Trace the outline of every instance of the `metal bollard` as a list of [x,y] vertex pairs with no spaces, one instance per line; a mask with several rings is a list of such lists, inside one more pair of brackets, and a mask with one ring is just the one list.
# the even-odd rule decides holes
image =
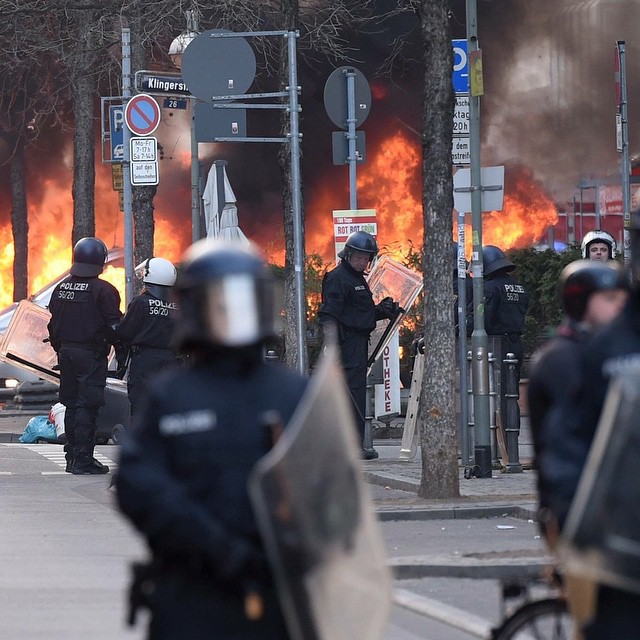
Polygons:
[[474,404],[472,380],[472,351],[467,351],[467,397],[468,401],[467,422],[467,428],[464,436],[466,439],[466,459],[463,461],[465,465],[470,464],[472,460],[474,450],[475,436],[474,425],[475,427],[474,416]]
[[491,442],[491,449],[492,467],[499,470],[501,467],[499,456],[496,420],[496,402],[497,394],[495,382],[495,368],[496,358],[491,351],[488,355],[489,369],[489,411]]
[[513,353],[507,353],[504,362],[506,366],[505,397],[506,412],[505,421],[505,434],[508,459],[505,470],[506,473],[522,473],[523,470],[519,460],[518,438],[519,436],[519,408],[518,404],[519,394],[519,388],[517,376],[517,368],[518,361]]
[[374,459],[380,456],[373,446],[372,430],[373,414],[372,406],[373,396],[373,386],[367,379],[366,392],[365,417],[365,426],[363,442],[363,448],[368,459]]

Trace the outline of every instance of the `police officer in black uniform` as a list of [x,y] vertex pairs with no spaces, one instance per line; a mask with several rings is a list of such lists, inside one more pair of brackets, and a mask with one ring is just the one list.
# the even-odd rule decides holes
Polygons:
[[[383,299],[377,306],[374,302],[372,294],[365,277],[365,272],[379,251],[377,245],[372,235],[364,231],[356,231],[348,236],[344,249],[338,254],[342,261],[334,269],[324,275],[322,286],[322,300],[319,312],[319,320],[322,326],[333,325],[337,330],[342,363],[345,372],[346,380],[354,405],[359,441],[363,442],[365,428],[367,367],[369,338],[378,320],[395,317],[399,306],[390,297]],[[363,450],[363,456],[368,459],[378,457],[377,452]]]
[[160,257],[153,257],[146,260],[136,268],[136,272],[141,274],[144,287],[140,294],[133,298],[117,330],[118,336],[128,348],[130,359],[127,381],[127,386],[132,416],[137,412],[146,387],[145,382],[154,373],[167,366],[176,362],[176,357],[171,345],[174,326],[174,318],[177,307],[176,302],[170,299],[171,288],[175,282],[177,273],[175,267],[170,261]]
[[538,486],[541,517],[540,522],[544,533],[546,524],[551,522],[549,489],[547,481],[545,458],[547,448],[557,436],[548,426],[549,418],[553,409],[564,403],[574,404],[583,379],[583,354],[587,340],[594,330],[611,322],[619,313],[627,298],[627,285],[624,271],[619,263],[614,261],[600,262],[589,260],[577,260],[566,266],[560,275],[559,289],[565,316],[554,337],[545,343],[533,356],[529,372],[527,390],[530,421],[538,471]]
[[[500,412],[502,416],[506,416],[506,401],[504,394],[507,366],[503,363],[507,353],[513,353],[517,360],[516,371],[517,382],[519,382],[524,354],[524,348],[522,340],[526,313],[529,303],[529,296],[523,287],[511,273],[516,267],[496,245],[483,246],[484,300],[484,312],[485,330],[489,338],[495,338],[490,343],[490,350],[493,342],[494,353],[500,360],[500,381],[501,387]],[[473,300],[468,302],[467,335],[471,336],[473,329]]]
[[73,263],[70,270],[70,275],[55,287],[49,305],[51,317],[48,327],[51,344],[58,355],[60,374],[59,400],[65,406],[66,460],[66,471],[75,474],[105,474],[110,470],[93,457],[95,443],[96,421],[99,409],[103,405],[108,363],[107,358],[111,344],[117,343],[115,329],[121,318],[119,293],[114,286],[98,277],[102,273],[108,253],[106,246],[99,238],[85,237],[77,242],[73,250]]
[[247,480],[256,462],[268,451],[271,441],[270,425],[288,423],[305,390],[307,379],[278,363],[263,361],[263,342],[276,333],[277,310],[275,302],[273,274],[254,249],[237,244],[203,240],[190,247],[181,266],[174,289],[178,304],[177,343],[181,352],[189,355],[184,367],[169,367],[151,381],[141,407],[123,441],[116,487],[120,508],[145,537],[154,558],[142,589],[133,589],[134,600],[140,597],[151,611],[149,640],[247,639],[278,640],[289,638],[247,492]]
[[[640,213],[636,211],[631,233],[634,286],[627,303],[621,314],[606,327],[594,335],[585,347],[584,353],[582,382],[574,401],[564,403],[549,416],[549,428],[555,435],[546,448],[547,452],[540,462],[544,465],[552,510],[562,529],[587,459],[605,401],[610,381],[615,374],[622,371],[632,363],[640,361],[640,265]],[[585,640],[613,640],[636,637],[640,626],[640,595],[627,590],[601,585],[597,592],[596,610],[592,620],[583,628]],[[636,476],[619,478],[626,485],[636,482]]]

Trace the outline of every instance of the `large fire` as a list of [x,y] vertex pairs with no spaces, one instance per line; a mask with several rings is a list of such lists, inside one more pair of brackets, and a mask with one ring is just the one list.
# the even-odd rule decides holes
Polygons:
[[[366,162],[358,166],[358,207],[376,209],[379,244],[392,256],[402,259],[411,245],[415,248],[421,247],[423,233],[421,191],[421,154],[419,142],[400,129],[384,137],[377,145],[371,145]],[[45,178],[40,185],[40,197],[29,201],[29,291],[35,292],[69,268],[72,206],[70,171],[64,171],[58,176]],[[483,214],[483,243],[497,245],[504,249],[528,246],[537,242],[558,219],[554,205],[527,170],[507,168],[503,211]],[[305,227],[307,253],[318,253],[328,265],[334,257],[331,210],[348,208],[348,173],[345,165],[343,185],[337,185],[330,180],[315,190],[313,200],[306,202]],[[188,179],[185,179],[185,189],[174,194],[184,202],[168,202],[166,198],[156,199],[155,253],[176,261],[190,241],[190,225],[176,222],[172,211],[189,207]],[[114,247],[123,245],[123,217],[117,206],[117,194],[113,191],[110,166],[98,164],[96,171],[96,234]],[[0,309],[12,302],[13,245],[10,224],[0,225]],[[260,228],[259,237],[253,237],[267,252],[271,260],[283,264],[282,226],[277,229]],[[107,277],[119,288],[124,300],[123,269],[117,269]],[[188,174],[188,160],[185,156],[180,162],[182,171]],[[470,242],[471,234],[468,228],[467,237]]]

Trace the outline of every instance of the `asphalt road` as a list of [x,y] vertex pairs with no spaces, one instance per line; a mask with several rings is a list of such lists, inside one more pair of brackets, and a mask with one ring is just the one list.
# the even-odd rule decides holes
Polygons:
[[[0,603],[0,639],[5,640],[50,640],[60,638],[67,640],[143,640],[143,624],[131,630],[125,626],[125,597],[129,562],[144,556],[144,548],[139,538],[115,508],[113,491],[109,489],[110,477],[72,476],[63,472],[62,448],[56,445],[0,444],[0,567]],[[499,618],[499,592],[496,582],[490,586],[482,581],[427,578],[394,582],[404,606],[394,606],[385,640],[467,640],[478,636],[460,630],[481,619],[491,624]],[[390,556],[425,554],[481,554],[541,548],[533,523],[498,518],[472,521],[382,522],[383,536]],[[109,465],[117,460],[117,446],[105,445],[97,448],[98,458]],[[434,608],[444,611],[442,619],[461,622],[457,627],[439,622],[423,613]]]

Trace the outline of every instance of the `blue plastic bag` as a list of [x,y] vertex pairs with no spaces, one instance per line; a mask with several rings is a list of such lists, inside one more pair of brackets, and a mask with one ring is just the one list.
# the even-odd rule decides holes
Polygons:
[[57,442],[58,438],[56,432],[55,425],[48,420],[47,416],[35,416],[29,420],[22,435],[18,439],[20,443],[34,443],[39,439],[44,439],[53,443]]

